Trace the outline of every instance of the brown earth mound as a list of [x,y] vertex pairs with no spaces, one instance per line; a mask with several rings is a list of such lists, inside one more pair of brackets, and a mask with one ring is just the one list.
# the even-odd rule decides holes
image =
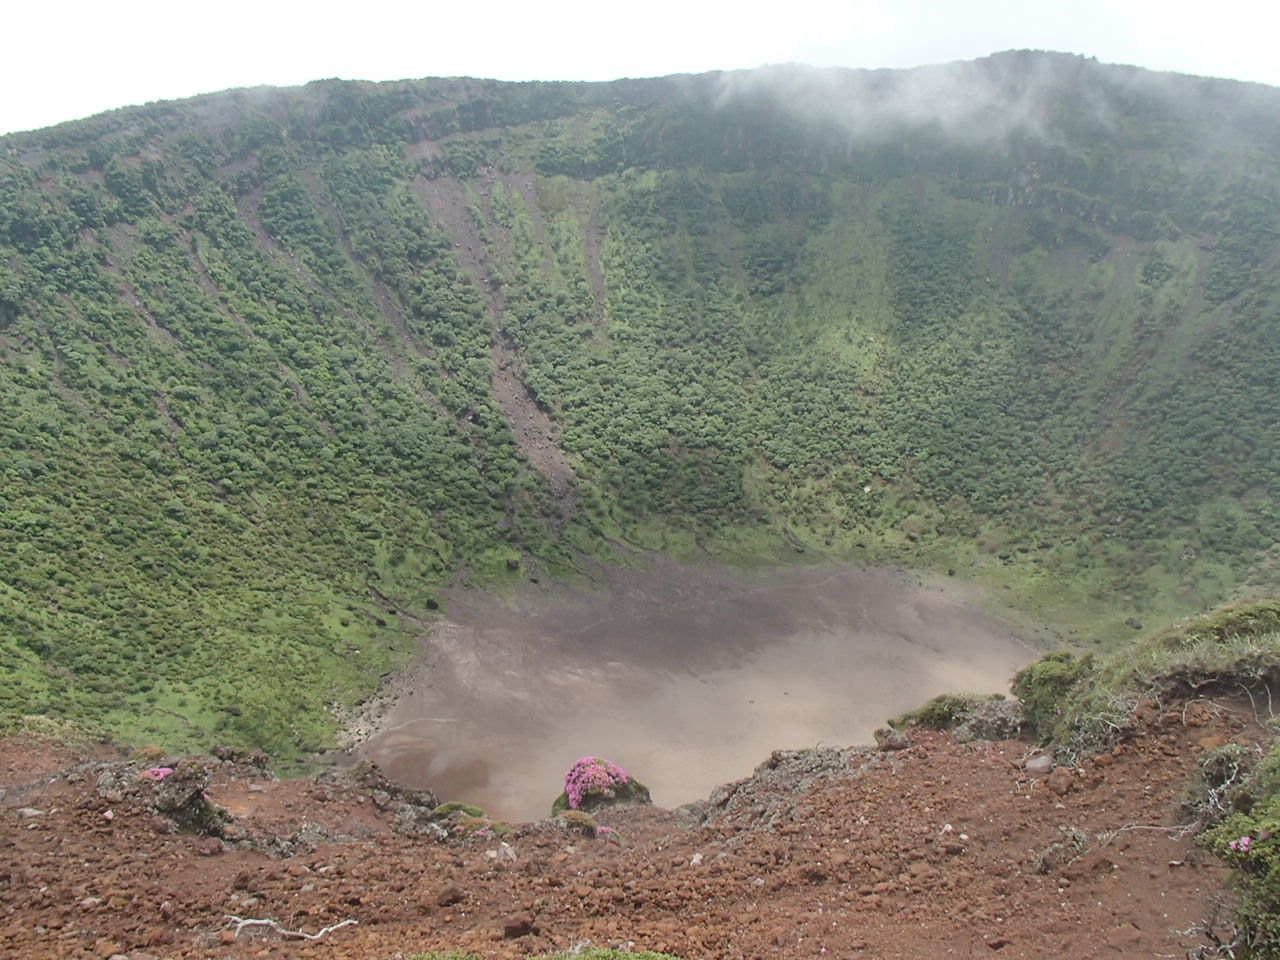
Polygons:
[[913,729],[907,749],[836,748],[777,752],[746,780],[722,787],[693,811],[624,806],[598,814],[605,831],[592,840],[547,821],[524,824],[499,837],[481,820],[451,821],[447,833],[423,822],[434,797],[401,791],[374,773],[281,782],[241,757],[187,759],[208,771],[208,799],[224,813],[202,833],[178,832],[140,780],[141,765],[97,760],[69,767],[66,753],[18,742],[1,742],[0,956],[31,958],[321,957],[386,960],[432,949],[462,949],[500,958],[552,952],[584,943],[661,950],[685,957],[1000,958],[1185,956],[1221,894],[1225,871],[1179,824],[1178,802],[1202,748],[1256,733],[1247,711],[1202,702],[1149,717],[1135,742],[1076,767],[1032,777],[1023,764],[1032,747],[1024,741],[957,743],[950,734]]

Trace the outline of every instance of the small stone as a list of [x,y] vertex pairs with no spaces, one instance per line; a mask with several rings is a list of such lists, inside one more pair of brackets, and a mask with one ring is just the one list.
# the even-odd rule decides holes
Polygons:
[[1046,783],[1049,789],[1058,796],[1062,796],[1069,792],[1073,785],[1073,777],[1070,771],[1065,768],[1058,768],[1047,778]]
[[44,816],[46,811],[31,807],[23,807],[16,810],[17,816],[21,819],[29,819]]
[[527,914],[524,914],[510,918],[503,923],[502,936],[507,939],[513,939],[525,936],[531,933],[533,929],[533,917]]
[[1042,776],[1051,772],[1054,768],[1054,761],[1052,756],[1048,754],[1040,754],[1026,760],[1025,767],[1026,772],[1035,776]]
[[461,890],[454,886],[450,886],[445,888],[438,894],[436,902],[439,907],[447,907],[459,903],[464,899],[464,895]]

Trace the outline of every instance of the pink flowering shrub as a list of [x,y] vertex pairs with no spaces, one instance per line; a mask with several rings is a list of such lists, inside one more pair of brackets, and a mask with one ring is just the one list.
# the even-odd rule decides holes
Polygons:
[[1241,899],[1235,919],[1238,928],[1241,949],[1237,956],[1252,958],[1280,957],[1280,791],[1276,791],[1280,770],[1280,749],[1274,748],[1250,780],[1231,795],[1231,802],[1235,810],[1218,827],[1201,836],[1201,843],[1213,850],[1232,868],[1232,880]]
[[587,796],[595,795],[611,800],[617,795],[613,787],[628,783],[629,778],[626,772],[608,760],[594,757],[583,757],[576,762],[565,777],[565,789],[571,809],[578,809]]
[[602,758],[589,756],[578,759],[565,776],[565,790],[552,806],[552,817],[565,810],[590,810],[610,804],[632,802],[647,803],[651,802],[648,789],[616,764]]
[[158,783],[174,772],[173,768],[165,767],[153,767],[145,770],[140,774],[140,778]]

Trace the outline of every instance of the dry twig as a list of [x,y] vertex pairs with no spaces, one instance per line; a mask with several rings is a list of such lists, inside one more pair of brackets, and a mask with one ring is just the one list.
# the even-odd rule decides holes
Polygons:
[[226,919],[235,925],[235,932],[237,937],[245,927],[256,926],[268,927],[276,930],[283,938],[303,939],[312,941],[317,940],[330,933],[348,925],[354,925],[359,922],[349,918],[338,923],[324,928],[313,934],[300,930],[296,931],[286,929],[277,922],[270,919],[247,919],[227,914]]

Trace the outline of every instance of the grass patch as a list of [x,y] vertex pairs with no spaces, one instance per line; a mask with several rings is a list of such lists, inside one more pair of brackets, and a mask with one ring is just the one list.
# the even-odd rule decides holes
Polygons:
[[932,699],[920,707],[902,714],[890,720],[890,725],[896,729],[913,724],[940,730],[949,729],[963,723],[981,703],[1004,699],[1001,695],[958,694],[942,694]]
[[104,736],[101,730],[85,723],[45,715],[21,714],[0,714],[0,737],[19,739],[42,744],[76,748],[104,740]]

